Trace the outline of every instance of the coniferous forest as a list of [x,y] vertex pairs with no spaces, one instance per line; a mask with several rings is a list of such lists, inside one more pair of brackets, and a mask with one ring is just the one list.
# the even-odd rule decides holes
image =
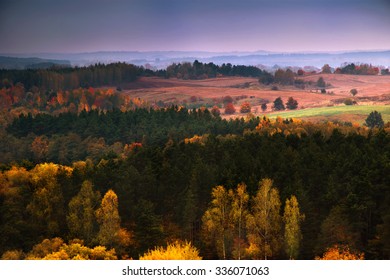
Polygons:
[[[204,108],[189,110],[183,107],[152,108],[138,100],[125,99],[119,92],[103,94],[89,88],[74,89],[84,85],[79,80],[71,87],[73,91],[63,92],[57,87],[63,87],[66,79],[76,81],[76,76],[107,70],[119,73],[139,71],[132,67],[118,65],[113,68],[104,66],[74,70],[53,70],[59,82],[49,90],[41,85],[27,84],[32,91],[24,92],[16,77],[37,72],[12,72],[2,83],[2,113],[0,132],[0,254],[3,259],[147,259],[163,258],[206,259],[303,259],[326,258],[333,253],[357,259],[390,259],[390,143],[389,126],[374,128],[329,122],[313,123],[300,120],[249,116],[245,118],[226,120]],[[99,84],[114,84],[128,74],[109,74],[114,80],[106,81],[97,73],[87,87]],[[10,116],[6,113],[18,107],[21,114]]]

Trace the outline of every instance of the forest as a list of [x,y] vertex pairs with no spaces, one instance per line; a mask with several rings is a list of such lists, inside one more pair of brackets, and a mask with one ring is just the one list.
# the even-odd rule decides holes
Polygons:
[[[22,116],[11,123],[6,130],[6,138],[19,140],[21,144],[12,148],[3,142],[2,153],[9,152],[9,162],[3,162],[0,180],[1,226],[0,252],[4,258],[61,258],[60,251],[85,250],[86,258],[138,258],[158,246],[186,241],[199,250],[199,256],[205,259],[225,258],[282,259],[287,258],[312,259],[323,254],[334,245],[345,246],[368,259],[389,259],[390,212],[389,201],[390,164],[389,160],[390,140],[388,128],[383,129],[347,126],[333,123],[316,124],[294,120],[258,118],[226,121],[212,115],[207,110],[189,111],[173,107],[169,110],[151,111],[141,109],[130,112],[115,111],[104,113],[93,112],[77,114]],[[264,217],[260,208],[268,198],[270,217]],[[261,231],[268,231],[266,239]]]
[[[330,122],[314,123],[297,119],[270,119],[249,114],[245,117],[226,119],[204,107],[190,110],[181,106],[155,107],[140,99],[122,95],[120,91],[94,87],[132,81],[139,75],[148,75],[145,69],[123,64],[114,64],[72,69],[24,70],[2,70],[0,96],[2,113],[0,121],[0,256],[4,259],[331,259],[390,259],[390,124],[372,125],[368,117],[365,125]],[[194,63],[187,79],[195,78],[214,65]],[[273,79],[290,75],[289,71],[279,72],[276,76],[248,67],[240,70]],[[216,66],[216,73],[228,67],[230,75],[239,75],[233,66]],[[178,75],[177,65],[167,69],[165,75]]]

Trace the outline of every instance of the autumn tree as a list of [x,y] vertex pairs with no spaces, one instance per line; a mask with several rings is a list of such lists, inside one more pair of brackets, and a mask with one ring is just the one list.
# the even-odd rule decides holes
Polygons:
[[230,198],[228,193],[224,187],[220,185],[212,189],[212,200],[209,207],[206,211],[202,218],[203,226],[203,231],[206,240],[214,245],[217,251],[218,256],[222,259],[228,259],[228,252],[229,242],[231,237],[230,228],[231,230],[230,217],[230,209],[231,205]]
[[[36,166],[31,172],[32,176],[31,179],[34,190],[33,196],[27,208],[36,227],[41,227],[41,230],[35,229],[42,233],[46,232],[46,236],[53,237],[63,230],[63,220],[65,220],[64,202],[62,190],[56,178],[57,175],[60,169],[65,168],[52,163],[44,163]],[[67,168],[69,173],[69,168]]]
[[93,248],[86,247],[81,240],[72,240],[68,245],[60,238],[54,238],[52,239],[47,239],[43,240],[40,244],[35,245],[31,251],[27,255],[26,259],[33,260],[40,260],[38,259],[47,260],[116,260],[117,258],[115,251],[115,249],[108,250],[103,246],[97,246]]
[[97,237],[97,241],[102,245],[113,247],[119,241],[120,221],[120,217],[118,211],[118,200],[117,196],[113,190],[109,190],[104,196],[102,200],[100,208],[96,212],[96,217],[100,226],[99,232]]
[[199,255],[198,249],[193,246],[190,242],[175,241],[175,242],[169,244],[165,247],[157,247],[153,250],[149,251],[139,258],[141,260],[199,260],[203,259]]
[[234,103],[227,103],[225,106],[225,114],[234,114],[236,110],[233,104]]
[[228,96],[224,96],[223,99],[223,103],[225,104],[232,103],[233,102],[233,98],[229,95]]
[[283,101],[281,97],[279,97],[275,99],[274,102],[273,108],[277,111],[285,110],[285,107]]
[[283,69],[278,69],[275,73],[275,82],[284,85],[292,85],[294,82],[294,73],[289,69],[288,68],[285,72]]
[[273,181],[270,179],[264,179],[259,182],[259,188],[255,196],[252,201],[251,214],[249,214],[247,220],[248,238],[249,246],[247,250],[249,255],[256,259],[265,259],[277,255],[281,246],[281,225],[282,219],[280,215],[280,210],[281,204],[279,196],[279,192],[273,185]]
[[232,201],[231,213],[234,229],[235,234],[237,234],[237,238],[235,241],[236,247],[233,254],[235,258],[240,259],[243,253],[244,248],[243,243],[245,242],[244,235],[245,224],[248,213],[247,205],[248,207],[249,196],[246,190],[247,186],[243,183],[239,183],[235,191],[230,191],[229,193],[231,197]]
[[79,192],[69,203],[69,209],[67,217],[67,221],[70,234],[71,238],[78,238],[84,240],[86,244],[90,244],[94,238],[95,232],[95,224],[96,222],[94,214],[99,203],[100,198],[100,194],[94,191],[92,183],[89,181],[84,181],[81,188]]
[[247,102],[245,102],[241,104],[240,109],[240,113],[247,113],[251,112],[251,105]]
[[220,116],[221,113],[219,108],[217,106],[213,106],[213,108],[211,110],[211,114],[216,117]]
[[286,200],[283,219],[285,228],[284,229],[285,250],[290,259],[297,259],[299,253],[300,243],[302,239],[301,228],[301,223],[305,217],[302,213],[301,215],[298,202],[294,195],[292,195],[291,198]]
[[335,245],[329,248],[328,248],[326,252],[324,253],[322,257],[317,257],[314,259],[319,260],[364,260],[364,253],[357,253],[351,252],[350,247],[346,246]]
[[321,70],[321,73],[328,74],[330,74],[332,71],[330,66],[328,65],[330,64],[324,64]]
[[296,101],[293,97],[289,97],[287,102],[286,105],[287,109],[294,110],[298,108],[298,104],[297,99]]

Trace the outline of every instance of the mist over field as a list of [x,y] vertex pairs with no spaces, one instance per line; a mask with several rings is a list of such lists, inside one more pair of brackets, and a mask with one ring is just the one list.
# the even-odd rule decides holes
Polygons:
[[[27,59],[27,58],[38,57],[44,61],[48,59],[53,60],[57,64],[70,64],[74,66],[86,66],[97,63],[105,63],[124,62],[156,69],[164,69],[173,63],[192,62],[195,60],[205,63],[212,62],[219,65],[230,63],[236,65],[248,65],[257,66],[263,69],[274,71],[281,67],[303,67],[307,66],[319,69],[325,64],[329,64],[333,68],[349,63],[359,64],[364,63],[371,64],[385,68],[390,67],[390,51],[365,51],[343,52],[305,52],[283,53],[262,51],[252,52],[221,52],[181,51],[164,51],[142,52],[129,51],[127,52],[102,52],[80,53],[40,53],[18,54],[17,57]],[[21,67],[21,59],[12,59],[16,54],[0,54],[3,58],[0,57],[0,67],[9,69]],[[33,64],[32,60],[24,63],[24,68]],[[6,61],[5,56],[9,56]]]

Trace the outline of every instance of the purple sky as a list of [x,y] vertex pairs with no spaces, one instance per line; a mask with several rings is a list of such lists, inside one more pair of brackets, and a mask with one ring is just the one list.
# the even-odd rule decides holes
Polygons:
[[300,51],[380,50],[390,50],[390,0],[199,0],[39,0],[0,0],[0,53],[78,52],[109,51],[154,51],[158,50],[199,51],[252,51],[261,50],[291,52]]

